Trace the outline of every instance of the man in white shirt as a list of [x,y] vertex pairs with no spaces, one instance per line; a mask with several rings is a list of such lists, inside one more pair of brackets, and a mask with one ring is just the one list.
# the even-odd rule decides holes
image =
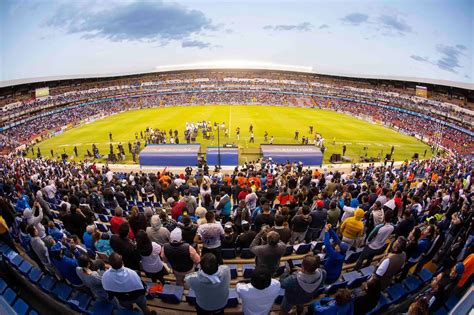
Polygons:
[[258,267],[253,271],[250,283],[238,283],[236,287],[236,291],[242,302],[243,311],[244,315],[268,315],[280,291],[280,283],[277,279],[272,279],[271,274],[266,268]]
[[367,238],[366,243],[367,243],[357,261],[356,265],[353,269],[358,270],[362,267],[362,264],[366,258],[367,259],[366,266],[370,265],[374,256],[383,252],[384,246],[386,241],[393,232],[395,227],[390,223],[392,218],[392,212],[388,210],[385,212],[384,219],[385,223],[377,226],[374,229]]

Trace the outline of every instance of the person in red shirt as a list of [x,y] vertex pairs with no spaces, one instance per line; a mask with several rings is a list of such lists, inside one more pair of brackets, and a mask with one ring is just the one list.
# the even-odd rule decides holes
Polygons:
[[[122,217],[123,213],[123,209],[120,207],[116,207],[114,211],[114,216],[111,218],[110,223],[110,229],[113,234],[118,234],[119,228],[120,225],[124,222],[126,222],[126,219]],[[134,239],[134,235],[132,230],[130,228],[129,237],[130,239]]]
[[183,201],[178,201],[180,202],[175,202],[170,206],[172,206],[171,213],[172,218],[177,221],[179,217],[183,215],[183,213],[187,210],[186,207],[186,203]]
[[246,197],[249,193],[249,189],[245,188],[243,188],[239,193],[237,198],[240,202],[240,200],[245,200]]

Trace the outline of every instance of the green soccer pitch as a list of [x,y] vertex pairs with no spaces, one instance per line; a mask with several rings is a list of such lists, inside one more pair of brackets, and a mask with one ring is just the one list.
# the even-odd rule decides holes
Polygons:
[[[326,150],[323,161],[328,162],[332,153],[342,153],[342,146],[346,144],[346,156],[351,157],[353,162],[359,162],[360,155],[365,155],[364,147],[368,147],[367,153],[368,157],[377,157],[380,153],[382,158],[390,151],[392,144],[395,148],[393,158],[397,161],[409,159],[417,152],[422,157],[427,148],[427,158],[432,155],[429,146],[418,140],[382,126],[366,122],[348,115],[327,110],[303,108],[268,106],[220,105],[186,106],[146,109],[129,111],[69,130],[60,135],[46,140],[35,146],[40,148],[43,157],[51,158],[50,150],[53,149],[55,159],[63,152],[73,157],[73,148],[77,145],[79,158],[83,158],[88,149],[92,152],[91,146],[94,142],[98,147],[101,155],[109,154],[109,131],[113,136],[114,152],[117,153],[117,144],[122,141],[126,154],[126,160],[118,163],[133,163],[131,155],[128,151],[128,142],[134,142],[136,132],[144,131],[147,127],[163,129],[168,133],[168,129],[178,130],[180,143],[185,143],[184,132],[186,122],[208,121],[224,123],[229,130],[229,138],[223,137],[225,132],[221,131],[220,143],[234,143],[246,153],[240,155],[240,162],[256,160],[259,146],[264,143],[264,131],[275,138],[273,144],[301,144],[301,136],[310,137],[310,145],[315,137],[309,134],[309,125],[324,137]],[[196,142],[201,144],[201,152],[205,152],[205,147],[217,145],[217,133],[213,141],[203,139],[200,132]],[[254,126],[255,143],[249,143],[250,136],[249,131],[250,124]],[[236,127],[241,129],[240,140],[236,139]],[[295,130],[299,130],[299,141],[294,140]]]

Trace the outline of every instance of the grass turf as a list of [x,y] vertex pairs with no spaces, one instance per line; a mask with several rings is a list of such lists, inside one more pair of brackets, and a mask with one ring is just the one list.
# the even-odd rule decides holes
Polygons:
[[[45,140],[38,145],[43,156],[51,157],[49,150],[53,149],[55,157],[64,152],[73,157],[73,148],[77,145],[79,157],[84,157],[88,149],[92,152],[91,146],[94,142],[99,148],[101,155],[109,154],[109,132],[112,132],[115,153],[117,143],[122,142],[127,154],[125,163],[133,163],[126,143],[135,141],[135,132],[139,133],[147,127],[163,129],[167,131],[171,128],[179,131],[180,143],[184,143],[184,131],[186,122],[207,120],[213,122],[225,123],[230,133],[228,140],[224,138],[224,132],[221,132],[221,143],[235,143],[241,148],[258,148],[264,141],[264,132],[268,130],[269,136],[274,136],[274,144],[300,144],[302,136],[310,136],[310,144],[314,138],[308,133],[310,125],[325,138],[326,151],[324,159],[327,163],[332,153],[342,153],[342,147],[345,143],[347,148],[346,155],[358,163],[360,155],[365,155],[363,148],[368,147],[368,156],[376,157],[380,154],[384,157],[394,144],[394,160],[410,159],[415,152],[422,156],[427,148],[427,157],[431,156],[431,152],[426,144],[412,137],[404,135],[385,127],[360,120],[351,116],[327,110],[303,108],[268,106],[207,105],[209,106],[187,106],[134,110],[119,114],[69,130],[58,136]],[[217,145],[217,134],[214,141],[203,139],[200,132],[197,141],[200,145],[203,153],[208,145]],[[254,128],[255,143],[249,143],[249,127],[252,123]],[[240,155],[240,161],[253,160],[258,156],[254,154]],[[240,140],[236,141],[236,127],[241,129]],[[294,132],[299,130],[299,141],[294,140]]]

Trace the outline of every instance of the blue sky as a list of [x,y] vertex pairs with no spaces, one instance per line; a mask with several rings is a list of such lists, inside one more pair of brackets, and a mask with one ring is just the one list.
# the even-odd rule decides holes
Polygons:
[[317,72],[417,77],[473,83],[474,78],[473,68],[474,42],[474,1],[449,0],[385,1],[270,1],[230,0],[164,2],[154,1],[110,0],[106,1],[84,0],[68,1],[0,0],[0,81],[44,76],[113,73],[153,69],[158,66],[200,63],[227,60],[237,60],[308,67]]

